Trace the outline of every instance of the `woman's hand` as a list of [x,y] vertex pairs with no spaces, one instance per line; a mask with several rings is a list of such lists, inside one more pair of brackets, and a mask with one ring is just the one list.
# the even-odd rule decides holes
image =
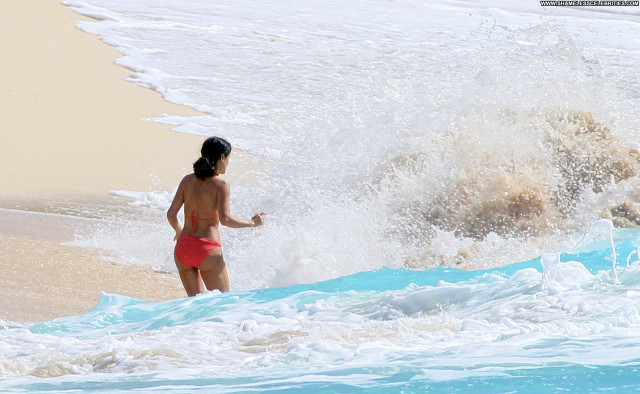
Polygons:
[[257,214],[250,220],[250,226],[253,227],[259,226],[264,224],[263,216],[267,214],[266,212],[262,212]]
[[175,242],[179,238],[181,233],[182,233],[182,228],[180,227],[174,231],[176,231],[173,241],[174,240]]

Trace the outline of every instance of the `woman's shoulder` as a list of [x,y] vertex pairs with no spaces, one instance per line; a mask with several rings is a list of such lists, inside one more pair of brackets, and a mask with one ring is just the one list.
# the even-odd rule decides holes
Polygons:
[[191,183],[192,183],[197,179],[194,173],[192,173],[184,176],[181,181],[181,184],[185,185]]
[[212,184],[217,187],[224,187],[228,186],[228,182],[223,178],[219,176],[214,176],[211,180]]
[[196,185],[196,184],[200,186],[205,182],[208,184],[212,185],[216,188],[224,188],[229,186],[228,182],[223,178],[216,176],[202,180],[193,173],[186,175],[182,179],[181,183],[183,186]]

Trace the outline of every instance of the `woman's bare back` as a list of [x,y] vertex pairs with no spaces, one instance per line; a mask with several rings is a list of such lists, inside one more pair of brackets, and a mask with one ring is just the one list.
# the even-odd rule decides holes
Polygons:
[[212,240],[220,241],[219,228],[219,215],[217,207],[218,203],[218,192],[220,185],[215,181],[220,181],[217,176],[211,177],[204,180],[199,179],[193,174],[189,174],[183,178],[182,192],[184,193],[184,203],[185,225],[180,235],[214,239]]

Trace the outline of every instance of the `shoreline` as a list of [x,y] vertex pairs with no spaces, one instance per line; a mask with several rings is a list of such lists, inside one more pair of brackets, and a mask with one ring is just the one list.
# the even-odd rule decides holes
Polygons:
[[[130,266],[102,261],[96,253],[84,248],[65,245],[55,242],[2,236],[0,240],[1,256],[6,265],[3,269],[0,285],[5,297],[0,298],[0,320],[10,321],[25,324],[48,321],[58,318],[87,313],[96,306],[100,298],[100,292],[120,294],[150,302],[159,302],[186,297],[179,278],[174,274],[156,272],[150,267]],[[24,284],[25,278],[29,281],[28,285]],[[132,278],[123,281],[122,278]]]
[[5,142],[0,148],[0,159],[4,169],[0,175],[0,206],[8,208],[18,200],[50,199],[54,201],[104,199],[111,189],[144,190],[151,188],[172,189],[187,170],[185,166],[197,158],[198,149],[204,137],[171,131],[173,126],[149,120],[167,114],[179,116],[195,116],[201,114],[190,108],[166,102],[159,93],[124,80],[133,72],[115,64],[114,60],[123,56],[117,49],[102,42],[98,37],[82,31],[75,26],[78,20],[92,21],[60,3],[47,0],[4,0],[0,6],[0,33],[3,37],[0,50],[11,55],[4,59],[0,83],[0,105],[3,109],[3,127],[0,132]]
[[95,307],[102,291],[157,302],[186,297],[177,274],[157,272],[151,267],[112,263],[101,258],[99,250],[67,245],[76,235],[88,232],[95,220],[114,219],[132,210],[128,200],[110,194],[110,190],[173,190],[198,156],[199,147],[205,137],[174,132],[169,125],[147,120],[167,114],[182,116],[200,115],[194,109],[166,102],[159,93],[126,81],[131,71],[114,63],[122,54],[96,37],[78,29],[75,24],[81,20],[93,21],[54,0],[5,0],[0,5],[0,50],[7,54],[0,70],[0,99],[3,127],[0,132],[4,142],[0,147],[0,185],[0,254],[2,263],[0,267],[0,320],[30,323],[85,313]]

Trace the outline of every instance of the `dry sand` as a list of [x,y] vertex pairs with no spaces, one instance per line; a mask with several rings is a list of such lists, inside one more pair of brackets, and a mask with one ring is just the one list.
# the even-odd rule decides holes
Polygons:
[[[75,27],[76,21],[86,19],[53,0],[1,0],[0,5],[0,105],[0,167],[0,209],[0,236],[0,319],[22,322],[42,321],[66,315],[83,313],[95,306],[101,290],[153,301],[158,301],[185,296],[176,275],[157,273],[150,269],[105,263],[91,250],[64,245],[74,233],[73,216],[99,216],[115,212],[127,202],[107,194],[110,189],[143,190],[171,190],[196,158],[203,137],[172,132],[169,126],[145,120],[164,115],[198,115],[194,110],[164,102],[160,94],[124,81],[130,71],[114,64],[114,59],[122,56],[117,50]],[[23,210],[65,213],[72,216],[32,215]]]
[[203,137],[171,132],[170,126],[144,120],[161,116],[166,113],[178,115],[198,115],[194,110],[164,102],[160,94],[125,81],[131,71],[114,64],[114,59],[122,56],[116,49],[101,42],[98,37],[83,32],[75,27],[76,21],[86,19],[54,0],[3,0],[0,4],[0,49],[2,56],[0,72],[0,117],[2,142],[0,152],[3,170],[0,174],[0,199],[102,197],[110,189],[144,190],[151,186],[168,189],[175,185],[197,153]]

